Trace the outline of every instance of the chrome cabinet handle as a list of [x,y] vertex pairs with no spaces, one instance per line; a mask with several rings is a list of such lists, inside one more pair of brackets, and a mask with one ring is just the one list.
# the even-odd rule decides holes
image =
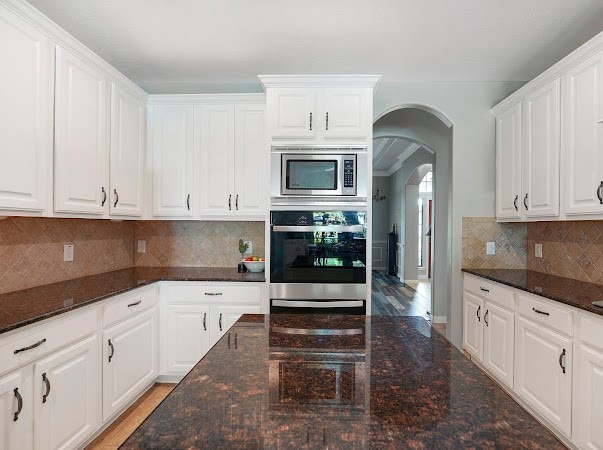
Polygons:
[[109,346],[111,351],[108,358],[108,362],[110,363],[114,355],[114,347],[111,341],[111,339],[108,340],[108,344]]
[[190,197],[191,197],[189,193],[187,196],[186,202],[187,206],[187,210],[191,211],[190,210]]
[[232,210],[231,205],[231,201],[232,195],[229,195],[228,204],[229,210]]
[[600,204],[603,204],[603,181],[601,181],[601,182],[597,189],[597,196],[600,202]]
[[219,318],[219,330],[222,331],[222,313],[220,313]]
[[207,330],[206,325],[206,319],[207,313],[204,313],[203,318],[203,326],[205,332]]
[[142,300],[138,300],[137,302],[131,303],[127,305],[128,309],[130,307],[136,306],[140,304],[141,304]]
[[235,207],[238,212],[239,207],[238,204],[238,200],[239,196],[237,193],[235,200]]
[[23,407],[23,400],[21,395],[18,391],[18,388],[14,388],[14,395],[17,400],[18,403],[17,410],[14,414],[14,416],[13,421],[17,421]]
[[103,196],[101,204],[101,206],[104,206],[106,202],[107,198],[107,194],[104,188],[105,187],[101,187],[101,192]]
[[312,131],[312,112],[310,112],[309,115],[309,130]]
[[487,319],[487,318],[489,311],[490,310],[486,310],[486,312],[484,316],[484,321],[487,327],[488,326],[489,326]]
[[209,292],[205,292],[207,293],[204,293],[204,295],[209,296],[220,296],[223,294],[220,292],[213,293]]
[[480,290],[486,292],[491,292],[489,290],[482,287],[480,287]]
[[45,384],[46,388],[46,392],[43,396],[42,401],[42,403],[46,403],[47,399],[48,396],[51,390],[51,386],[49,380],[46,375],[46,373],[43,373],[42,375],[42,379]]
[[329,114],[330,113],[326,112],[326,128],[327,132],[329,128]]
[[566,351],[564,348],[563,350],[559,357],[559,364],[562,369],[564,375],[566,372],[565,361]]
[[480,313],[481,309],[481,304],[480,307],[479,305],[476,313],[478,320],[479,321],[481,321]]
[[518,210],[518,203],[517,205],[518,199],[518,195],[516,195],[514,201],[514,207],[517,212]]
[[525,209],[528,210],[527,200],[528,198],[528,193],[526,193],[526,194],[523,201]]
[[114,208],[117,206],[119,200],[119,196],[117,191],[118,190],[114,189],[114,193],[116,198],[115,199],[114,206],[113,204]]
[[44,343],[46,342],[46,338],[44,338],[39,341],[29,346],[15,350],[14,349],[14,354],[18,354],[18,353],[30,350],[38,347]]
[[547,312],[539,310],[533,307],[532,310],[537,313],[543,315],[549,316],[550,314]]

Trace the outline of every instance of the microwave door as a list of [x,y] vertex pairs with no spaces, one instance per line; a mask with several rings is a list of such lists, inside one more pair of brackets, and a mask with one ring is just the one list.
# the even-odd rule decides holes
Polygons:
[[342,159],[341,155],[304,155],[294,154],[292,155],[283,155],[282,159],[281,178],[281,194],[286,195],[309,196],[337,196],[342,195],[343,180],[341,179],[342,167]]

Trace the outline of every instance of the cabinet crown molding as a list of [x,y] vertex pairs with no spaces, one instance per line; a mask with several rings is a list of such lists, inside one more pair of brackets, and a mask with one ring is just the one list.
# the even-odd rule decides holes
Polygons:
[[199,105],[222,104],[230,103],[235,104],[239,104],[243,103],[248,104],[265,104],[266,98],[265,93],[256,93],[240,94],[156,94],[148,96],[148,105]]
[[382,75],[354,75],[257,75],[265,88],[284,87],[341,87],[372,88],[375,92]]

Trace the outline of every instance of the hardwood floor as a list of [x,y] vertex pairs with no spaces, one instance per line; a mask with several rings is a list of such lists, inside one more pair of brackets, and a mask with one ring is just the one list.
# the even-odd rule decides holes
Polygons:
[[388,276],[381,272],[373,271],[372,276],[372,315],[379,315],[404,316],[421,316],[430,319],[430,315],[426,314],[431,312],[431,299],[426,296],[427,289],[423,289],[418,291],[403,283],[397,278],[393,276]]

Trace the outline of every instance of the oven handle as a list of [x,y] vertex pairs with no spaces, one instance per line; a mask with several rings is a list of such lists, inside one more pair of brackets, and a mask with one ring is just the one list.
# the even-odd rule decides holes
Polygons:
[[272,299],[272,306],[284,307],[301,308],[328,308],[351,307],[362,307],[365,303],[361,300],[347,300],[339,301],[341,300],[329,301],[318,301],[284,300],[280,300]]
[[272,231],[277,232],[316,232],[314,231],[323,232],[363,232],[366,226],[362,225],[344,225],[304,226],[286,226],[272,225]]

